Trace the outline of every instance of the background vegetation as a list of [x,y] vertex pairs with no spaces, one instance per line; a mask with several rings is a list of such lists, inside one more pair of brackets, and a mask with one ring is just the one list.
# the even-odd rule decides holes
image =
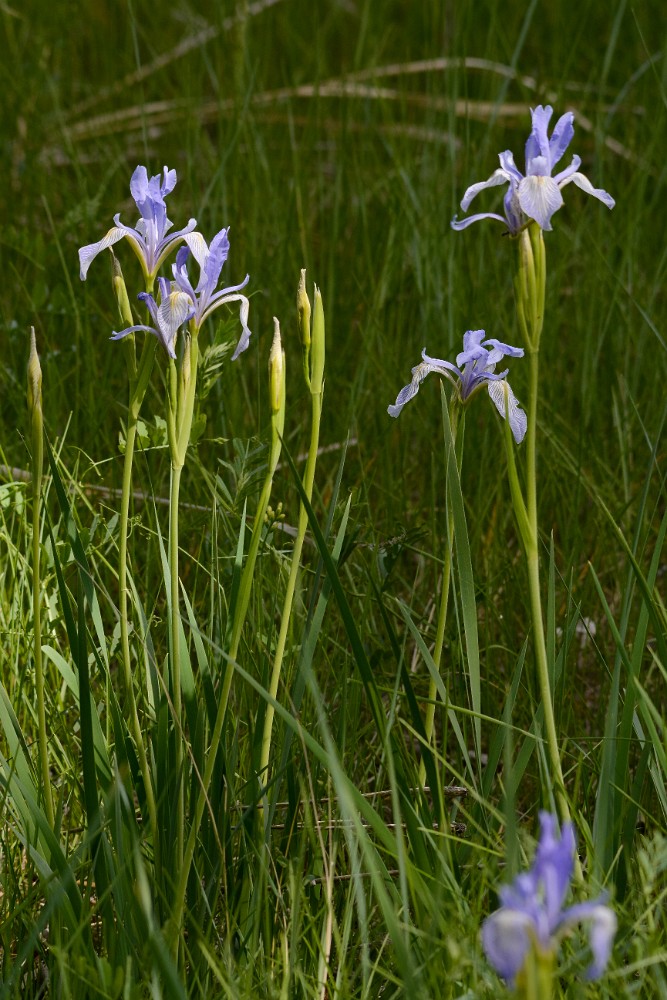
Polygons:
[[[245,3],[41,2],[0,4],[3,162],[0,311],[0,677],[4,690],[0,854],[0,976],[6,996],[90,997],[499,996],[504,988],[483,958],[479,923],[495,906],[494,887],[530,856],[538,809],[554,803],[538,735],[524,564],[511,509],[499,423],[488,404],[476,400],[466,421],[462,492],[470,543],[482,694],[482,757],[476,760],[468,696],[470,607],[455,589],[446,635],[444,681],[453,709],[438,716],[438,780],[469,789],[466,800],[417,793],[421,718],[428,689],[428,646],[433,639],[446,530],[441,404],[435,378],[396,423],[385,413],[421,352],[452,358],[469,327],[516,344],[512,283],[514,252],[495,223],[454,234],[449,224],[466,186],[491,174],[499,150],[513,149],[520,164],[532,106],[575,111],[575,141],[587,175],[617,200],[613,214],[572,187],[547,239],[548,281],[540,408],[540,499],[545,597],[559,736],[589,894],[608,886],[621,923],[610,970],[600,985],[582,982],[584,939],[570,941],[564,960],[563,996],[667,996],[665,920],[667,853],[664,582],[666,361],[664,216],[667,138],[665,25],[661,3],[542,3],[259,0]],[[181,583],[192,604],[190,651],[195,670],[221,671],[236,546],[245,504],[252,520],[266,465],[270,414],[266,370],[274,314],[281,320],[288,372],[285,446],[298,465],[308,445],[309,398],[302,382],[294,300],[301,267],[322,289],[327,327],[327,369],[314,508],[324,539],[309,535],[279,702],[285,707],[275,749],[281,764],[269,832],[258,827],[253,769],[299,498],[288,460],[279,466],[271,503],[285,515],[264,534],[234,687],[218,813],[198,844],[197,871],[206,893],[191,888],[188,933],[177,962],[160,936],[170,884],[155,882],[119,747],[124,727],[112,710],[118,650],[115,535],[122,467],[119,435],[127,393],[122,351],[107,339],[118,323],[107,261],[97,260],[85,285],[78,278],[77,248],[101,237],[116,212],[134,222],[128,179],[137,163],[179,172],[169,214],[180,225],[192,215],[208,236],[230,225],[229,282],[250,274],[252,346],[235,364],[225,363],[202,404],[207,424],[185,467],[181,516]],[[25,368],[30,325],[35,326],[43,371],[46,432],[58,456],[63,495],[47,482],[43,533],[45,642],[60,654],[47,662],[49,742],[63,868],[40,868],[11,791],[20,751],[36,762],[34,697]],[[150,623],[151,656],[136,659],[139,691],[166,650],[166,599],[160,539],[166,535],[169,458],[162,424],[164,388],[156,373],[143,410],[146,427],[137,464],[130,554],[138,602]],[[100,607],[87,621],[93,698],[109,770],[99,786],[112,875],[105,897],[91,862],[96,850],[82,787],[81,711],[63,594],[75,594],[83,549]],[[516,362],[511,382],[520,400],[527,376]],[[220,343],[234,329],[222,323],[207,333]],[[119,248],[129,286],[135,260]]]

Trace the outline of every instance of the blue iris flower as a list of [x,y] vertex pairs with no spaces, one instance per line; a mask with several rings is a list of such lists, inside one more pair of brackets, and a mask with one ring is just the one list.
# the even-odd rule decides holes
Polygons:
[[161,342],[170,357],[176,358],[175,347],[176,337],[179,329],[193,314],[192,304],[188,296],[174,284],[161,276],[158,280],[158,301],[150,293],[142,292],[137,296],[145,303],[156,326],[140,324],[129,327],[119,332],[113,332],[110,339],[117,340],[137,331],[151,332]]
[[413,368],[411,382],[400,391],[395,403],[388,407],[389,416],[398,417],[405,404],[416,395],[424,378],[431,372],[436,372],[452,381],[461,403],[466,403],[476,391],[484,386],[501,416],[507,418],[517,444],[523,440],[527,426],[527,418],[505,378],[508,373],[508,369],[499,374],[495,374],[495,367],[504,356],[521,357],[524,353],[523,349],[510,346],[492,338],[484,340],[485,330],[475,330],[464,333],[463,351],[457,355],[456,365],[446,361],[429,357],[422,350],[422,362]]
[[589,924],[589,942],[593,958],[586,975],[591,980],[601,976],[609,960],[617,924],[616,915],[605,903],[605,897],[566,908],[563,907],[573,873],[575,850],[575,838],[572,823],[565,823],[559,839],[556,830],[556,818],[543,811],[540,815],[541,832],[532,869],[518,876],[512,885],[501,887],[499,893],[502,906],[486,919],[482,927],[482,943],[489,961],[503,978],[513,981],[521,971],[531,946],[547,957],[554,955],[561,940],[572,927],[583,922]]
[[[173,269],[174,281],[181,292],[188,297],[192,307],[192,319],[193,325],[197,331],[210,314],[221,305],[235,301],[240,301],[240,319],[242,327],[242,333],[232,358],[234,361],[247,347],[251,333],[247,325],[249,306],[249,302],[246,296],[239,294],[249,281],[249,275],[239,284],[216,290],[222,268],[227,258],[229,251],[228,229],[223,229],[211,240],[210,247],[199,233],[193,234],[187,245],[179,249]],[[187,264],[191,252],[200,268],[199,280],[195,288],[189,278]]]
[[99,241],[79,249],[80,277],[85,281],[90,264],[98,254],[123,239],[128,239],[141,264],[145,276],[154,279],[160,266],[171,251],[183,240],[195,240],[198,234],[192,233],[197,223],[192,218],[183,229],[171,232],[172,224],[167,216],[165,198],[174,188],[177,181],[176,171],[164,167],[163,175],[158,175],[148,178],[146,166],[137,166],[131,178],[130,191],[140,213],[140,217],[134,228],[120,223],[120,213],[114,217],[115,226]]
[[561,189],[571,182],[612,209],[616,202],[606,191],[594,188],[586,176],[578,171],[582,160],[575,154],[569,166],[552,176],[553,169],[563,156],[574,135],[573,112],[568,112],[559,118],[549,138],[548,127],[553,111],[552,106],[539,106],[531,111],[532,127],[525,149],[526,170],[525,177],[517,167],[512,153],[508,150],[499,154],[500,166],[488,180],[474,184],[467,189],[461,202],[461,208],[464,212],[479,192],[487,188],[508,184],[509,188],[504,197],[505,216],[495,213],[479,213],[460,220],[454,217],[451,224],[455,230],[461,230],[482,219],[490,218],[504,223],[513,236],[532,219],[545,231],[551,231],[551,218],[563,204]]
[[[180,248],[173,269],[174,280],[169,281],[161,276],[158,280],[158,301],[150,293],[142,292],[138,296],[146,305],[156,326],[138,324],[114,333],[111,339],[118,340],[133,332],[142,330],[151,333],[159,339],[171,357],[175,358],[175,344],[178,328],[189,320],[194,333],[198,332],[203,322],[222,304],[239,301],[242,333],[232,358],[234,361],[247,347],[251,333],[247,325],[249,308],[248,298],[238,292],[249,280],[248,274],[241,284],[216,290],[221,271],[229,252],[228,230],[223,229],[214,237],[209,247],[200,233],[192,233],[191,245]],[[191,251],[200,268],[200,279],[195,289],[188,276],[187,263]]]

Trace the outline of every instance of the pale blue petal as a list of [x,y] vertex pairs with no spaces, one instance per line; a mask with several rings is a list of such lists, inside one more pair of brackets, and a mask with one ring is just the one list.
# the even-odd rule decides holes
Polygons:
[[96,243],[85,246],[79,249],[80,271],[80,276],[81,280],[86,280],[87,272],[92,262],[97,255],[104,250],[109,248],[128,235],[126,228],[117,226],[108,231],[106,235],[101,240]]
[[576,172],[565,179],[560,185],[562,187],[571,182],[573,182],[586,193],[598,199],[611,210],[615,205],[615,199],[604,190],[594,188],[588,178],[582,173]]
[[525,146],[526,169],[527,174],[531,172],[530,167],[531,163],[535,157],[541,156],[549,159],[549,142],[547,134],[548,125],[553,112],[552,107],[548,105],[544,107],[540,105],[531,111],[532,121],[532,129]]
[[490,338],[482,342],[484,346],[491,345],[494,350],[490,353],[498,352],[498,357],[493,358],[493,364],[500,360],[502,356],[520,357],[524,357],[524,349],[505,344],[494,338]]
[[507,174],[509,179],[513,179],[517,183],[522,179],[523,175],[516,166],[513,154],[509,149],[499,154],[499,159],[502,170]]
[[481,357],[487,357],[487,352],[480,346],[485,336],[485,332],[482,328],[478,330],[469,330],[464,333],[463,342],[463,351],[457,355],[456,362],[459,367],[468,362]]
[[531,160],[530,164],[527,168],[527,176],[550,176],[550,165],[547,157],[537,156]]
[[424,361],[412,368],[412,377],[411,382],[400,390],[394,404],[389,406],[387,411],[391,417],[398,417],[402,409],[418,392],[421,384],[429,373],[436,372],[450,379],[449,371],[453,371],[457,376],[461,374],[456,367],[449,362],[427,356],[424,349],[421,354]]
[[598,905],[590,918],[589,942],[593,956],[593,960],[586,973],[588,979],[596,979],[601,976],[608,963],[610,957],[617,926],[617,920],[616,915],[612,909],[604,905]]
[[471,202],[479,192],[488,188],[499,186],[510,182],[510,176],[503,168],[498,168],[486,181],[476,183],[468,187],[461,202],[461,209],[466,212]]
[[247,325],[249,309],[249,301],[245,296],[239,295],[229,296],[241,302],[239,316],[242,326],[242,333],[232,357],[232,361],[236,360],[241,353],[245,351],[249,343],[251,332]]
[[516,443],[520,444],[525,436],[527,428],[527,416],[520,406],[509,384],[503,379],[488,378],[488,394],[502,417],[506,418],[506,393],[507,395],[507,418]]
[[522,912],[502,907],[486,919],[482,926],[482,944],[488,960],[502,977],[507,980],[514,980],[522,967],[530,946],[530,931],[534,928],[529,916]]
[[[395,403],[388,406],[387,411],[390,416],[397,418],[405,405],[418,393],[421,382],[428,372],[426,370],[421,374],[415,375],[409,384],[403,387],[398,394]],[[422,366],[418,366],[413,371],[417,371]]]
[[113,331],[110,340],[117,341],[132,333],[139,331],[151,332],[153,335],[157,335],[157,331],[153,328],[146,325],[139,324],[137,325],[131,326],[119,332]]
[[574,116],[572,112],[566,112],[559,119],[555,126],[549,142],[550,165],[552,170],[555,165],[562,157],[574,135],[574,129],[573,124]]
[[495,213],[479,213],[465,218],[459,221],[455,215],[451,221],[451,228],[457,231],[460,231],[466,228],[473,223],[485,219],[493,219],[507,225],[508,220]]
[[563,199],[558,186],[552,178],[543,176],[529,176],[520,181],[518,195],[521,208],[525,215],[534,220],[545,231],[551,231],[551,217],[563,205]]
[[208,254],[208,246],[202,234],[198,232],[190,232],[184,236],[184,241],[190,249],[194,257],[200,268],[203,268]]
[[565,180],[578,170],[581,163],[581,159],[578,155],[574,155],[570,164],[566,168],[555,175],[554,179],[559,186],[562,187]]

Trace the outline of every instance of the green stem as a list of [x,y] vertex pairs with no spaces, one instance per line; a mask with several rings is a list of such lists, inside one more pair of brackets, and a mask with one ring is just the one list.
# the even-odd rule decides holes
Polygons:
[[250,545],[240,584],[226,668],[213,731],[209,743],[206,764],[184,852],[171,915],[165,933],[168,945],[174,950],[177,946],[189,875],[199,830],[208,800],[208,793],[221,740],[234,671],[234,667],[249,601],[256,560],[262,533],[266,511],[269,502],[273,478],[280,454],[284,419],[284,399],[281,411],[273,420],[273,437],[268,469],[255,517]]
[[137,751],[153,838],[153,845],[156,873],[161,875],[161,862],[160,839],[158,835],[157,812],[152,776],[149,765],[135,697],[129,638],[127,571],[128,560],[127,551],[129,527],[129,507],[132,488],[132,471],[137,429],[140,411],[152,370],[157,342],[153,336],[147,336],[144,342],[136,381],[131,385],[124,459],[119,528],[119,604],[123,676],[124,688],[128,703],[130,722]]
[[179,555],[179,499],[182,465],[172,465],[170,493],[169,545],[170,598],[171,676],[171,686],[175,727],[175,742],[174,771],[177,783],[177,810],[176,823],[177,831],[175,861],[175,870],[180,872],[183,856],[184,834],[184,777],[182,773],[183,759],[183,750],[181,729],[182,719],[181,679],[180,674]]
[[[454,521],[451,504],[447,504],[447,519],[446,548],[444,559],[439,611],[436,629],[435,645],[432,657],[436,672],[440,675],[440,669],[448,609],[451,574]],[[434,730],[437,693],[436,677],[431,676],[424,724],[427,746],[431,746]],[[460,474],[462,458],[462,446],[457,444],[457,431],[460,403],[457,398],[452,397],[449,408],[450,422],[456,455],[457,466]],[[425,783],[426,769],[423,758],[420,765],[419,779],[422,787]]]
[[[276,700],[296,584],[308,521],[305,507],[302,501],[300,507],[297,534],[293,550],[290,574],[283,606],[281,624],[272,670],[269,687],[269,695]],[[310,445],[304,479],[304,491],[310,503],[312,496],[319,440],[322,405],[322,392],[312,394],[312,413]],[[269,759],[275,710],[273,704],[267,701],[259,769],[259,775],[264,786],[269,784]]]
[[526,497],[525,510],[518,507],[517,516],[520,526],[527,519],[527,529],[521,532],[526,554],[537,678],[544,716],[548,756],[555,786],[555,796],[561,822],[570,820],[570,812],[566,796],[556,728],[545,636],[541,597],[539,562],[539,538],[537,504],[537,417],[539,382],[539,348],[543,324],[546,277],[546,258],[542,231],[536,224],[532,224],[520,235],[517,309],[522,327],[527,321],[526,337],[529,366],[529,380],[526,445]]
[[33,603],[34,629],[34,654],[38,720],[38,746],[41,777],[46,815],[49,825],[53,830],[55,817],[51,787],[51,781],[49,765],[44,690],[44,676],[42,656],[41,621],[41,574],[40,551],[40,503],[43,468],[43,427],[41,401],[33,407],[32,418],[32,440],[33,490],[32,521]]

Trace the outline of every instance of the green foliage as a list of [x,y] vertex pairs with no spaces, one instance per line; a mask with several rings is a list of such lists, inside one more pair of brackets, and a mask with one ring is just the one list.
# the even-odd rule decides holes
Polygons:
[[[610,970],[599,984],[584,983],[585,941],[568,941],[558,990],[563,997],[667,997],[665,895],[667,826],[664,400],[667,352],[664,327],[667,71],[661,3],[581,3],[575,21],[564,4],[277,1],[226,4],[36,4],[1,8],[4,177],[0,340],[0,998],[80,998],[495,997],[508,995],[481,953],[479,925],[496,904],[495,889],[530,858],[538,808],[554,808],[529,631],[529,599],[497,423],[488,405],[467,409],[463,471],[446,482],[440,394],[429,384],[397,423],[385,414],[418,350],[449,358],[468,327],[513,344],[512,253],[493,224],[454,235],[448,224],[468,183],[492,173],[500,149],[522,150],[529,105],[575,110],[576,144],[588,176],[618,199],[613,215],[573,189],[547,237],[549,272],[540,387],[538,481],[547,651],[567,794],[577,829],[587,898],[605,885],[620,919]],[[120,218],[135,224],[127,180],[138,162],[179,171],[169,214],[180,226],[193,214],[206,237],[230,224],[229,284],[249,273],[251,348],[232,364],[233,319],[202,330],[197,406],[181,490],[179,634],[184,719],[175,722],[166,684],[170,582],[166,551],[170,465],[162,365],[157,363],[138,424],[128,551],[132,686],[158,809],[160,858],[122,676],[118,597],[118,516],[128,381],[121,347],[107,340],[118,324],[109,263],[100,257],[82,285],[75,252]],[[44,691],[55,823],[47,823],[38,756],[33,645],[29,428],[24,400],[29,326],[37,331],[49,448],[39,533]],[[310,503],[302,487],[311,420],[294,299],[301,267],[322,287],[328,343],[317,471]],[[175,737],[182,738],[185,811],[194,812],[226,672],[232,683],[174,949],[169,919],[179,873],[170,866],[176,835]],[[269,456],[271,412],[266,373],[274,313],[280,319],[288,376],[283,455],[273,478],[271,504],[282,516],[256,519]],[[276,698],[268,693],[301,501],[309,517]],[[453,541],[453,581],[440,672],[432,661],[442,567]],[[275,708],[270,785],[258,776],[267,703]],[[132,253],[117,245],[133,307],[143,286]],[[423,722],[431,679],[438,689],[434,749],[428,751]],[[229,643],[240,594],[248,606],[234,658]],[[518,399],[526,398],[527,376],[517,362],[511,374]],[[251,579],[242,579],[252,532],[256,557]]]

